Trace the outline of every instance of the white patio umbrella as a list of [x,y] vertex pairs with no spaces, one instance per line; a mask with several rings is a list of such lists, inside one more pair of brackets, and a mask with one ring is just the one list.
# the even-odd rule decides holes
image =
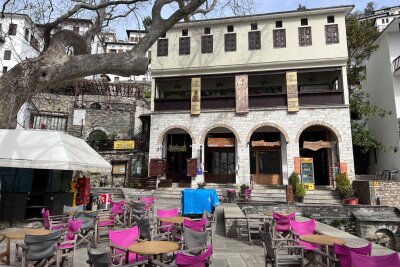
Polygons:
[[111,171],[111,165],[83,140],[70,135],[55,131],[33,130],[10,130],[0,129],[0,167],[44,169],[72,170],[96,173],[103,173]]

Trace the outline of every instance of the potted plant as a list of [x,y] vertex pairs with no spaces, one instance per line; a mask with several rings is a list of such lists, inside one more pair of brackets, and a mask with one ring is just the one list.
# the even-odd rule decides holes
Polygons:
[[292,186],[293,194],[295,194],[297,185],[298,184],[300,183],[299,175],[296,173],[292,172],[292,173],[289,178],[289,185],[291,185]]
[[343,200],[343,204],[356,205],[358,204],[358,199],[355,195],[350,182],[346,174],[344,173],[340,173],[335,177],[336,185],[336,189],[339,193],[341,196]]
[[206,183],[204,181],[202,182],[198,182],[197,185],[198,185],[198,189],[202,189],[206,187]]
[[295,188],[295,194],[297,198],[300,203],[303,203],[305,195],[306,195],[306,190],[303,185],[304,184],[298,183]]
[[248,186],[250,185],[244,184],[242,184],[240,187],[240,191],[242,194],[251,187]]

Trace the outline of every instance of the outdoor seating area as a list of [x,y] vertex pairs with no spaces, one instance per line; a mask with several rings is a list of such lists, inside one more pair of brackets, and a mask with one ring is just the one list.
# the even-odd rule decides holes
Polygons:
[[[141,196],[136,199],[116,201],[112,201],[109,210],[83,210],[79,207],[64,207],[64,215],[52,216],[49,210],[42,209],[44,229],[19,230],[1,233],[7,243],[7,251],[1,255],[7,265],[11,265],[11,240],[21,240],[16,243],[15,256],[13,263],[23,266],[34,266],[46,263],[50,264],[54,263],[58,266],[74,266],[75,255],[77,248],[87,247],[88,263],[91,266],[138,266],[151,263],[155,266],[186,266],[192,263],[207,263],[212,253],[212,234],[215,220],[211,214],[205,210],[201,219],[192,219],[181,215],[179,207],[171,209],[154,208],[155,196]],[[99,245],[107,250],[97,254],[96,249]]]

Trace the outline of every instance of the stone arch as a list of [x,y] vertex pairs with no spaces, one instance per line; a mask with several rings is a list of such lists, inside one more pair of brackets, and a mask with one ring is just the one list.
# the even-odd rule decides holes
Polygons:
[[274,123],[262,123],[255,126],[250,130],[246,139],[246,143],[249,143],[251,138],[251,137],[256,130],[262,127],[271,127],[275,128],[280,131],[283,135],[285,139],[286,143],[289,143],[289,136],[285,130],[280,126]]
[[375,232],[375,242],[379,244],[389,248],[393,250],[396,250],[397,248],[396,236],[395,235],[392,231],[386,228],[381,228],[376,231]]
[[192,133],[189,128],[188,128],[184,126],[178,125],[171,125],[163,130],[159,136],[157,143],[158,146],[162,145],[164,139],[166,134],[171,130],[176,128],[181,129],[187,132],[190,136],[192,140],[192,145],[195,144],[195,140]]
[[205,141],[208,133],[213,129],[216,128],[225,128],[229,130],[234,134],[238,144],[239,142],[240,144],[240,137],[237,131],[232,127],[226,124],[216,124],[209,127],[204,131],[203,132],[200,142],[200,144],[204,144]]
[[85,140],[89,140],[89,137],[92,132],[96,131],[100,131],[104,132],[107,136],[109,136],[109,132],[103,127],[93,127],[91,130],[86,133]]
[[313,121],[302,126],[297,133],[295,141],[297,142],[295,143],[299,143],[300,135],[308,128],[312,126],[320,126],[324,127],[328,129],[334,133],[338,141],[341,142],[341,136],[339,132],[335,127],[328,123],[321,121]]

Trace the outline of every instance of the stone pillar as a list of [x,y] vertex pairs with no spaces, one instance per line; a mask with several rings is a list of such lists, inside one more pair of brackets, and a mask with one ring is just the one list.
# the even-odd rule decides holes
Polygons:
[[202,182],[204,182],[204,172],[203,174],[204,168],[204,149],[203,145],[197,144],[192,144],[192,158],[197,158],[197,169],[201,168],[201,174],[197,173],[196,177],[192,178],[192,183],[191,187],[193,188],[197,188],[197,183]]
[[[291,142],[286,145],[287,153],[287,167],[288,175],[289,177],[294,170],[294,157],[300,157],[299,148],[299,143],[294,141]],[[285,179],[283,184],[288,184],[288,177],[285,183]],[[294,138],[291,140],[295,140],[295,136]]]
[[237,172],[236,177],[236,184],[238,185],[245,184],[243,183],[250,185],[250,159],[249,148],[248,144],[244,141],[236,144],[236,168]]

